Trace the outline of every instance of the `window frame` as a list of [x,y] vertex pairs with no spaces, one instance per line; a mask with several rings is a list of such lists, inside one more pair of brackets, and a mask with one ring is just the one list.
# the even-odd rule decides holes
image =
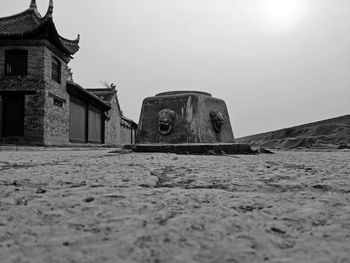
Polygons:
[[53,104],[54,106],[59,108],[63,108],[63,101],[55,98],[53,98]]
[[[5,66],[4,68],[6,77],[7,76],[26,76],[28,73],[28,50],[24,49],[9,49],[5,50]],[[17,55],[17,59],[16,61],[16,57]]]

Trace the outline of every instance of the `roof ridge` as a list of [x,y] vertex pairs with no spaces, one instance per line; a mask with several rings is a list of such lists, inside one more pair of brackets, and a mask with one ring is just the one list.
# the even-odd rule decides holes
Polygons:
[[79,46],[80,34],[76,39],[72,40],[67,39],[61,36],[57,31],[57,29],[53,21],[53,0],[50,0],[48,8],[45,16],[41,16],[36,7],[36,0],[32,0],[29,8],[19,13],[9,16],[0,18],[0,37],[6,38],[13,37],[21,37],[39,32],[43,27],[47,26],[54,36],[52,40],[55,42],[59,49],[66,53],[69,57],[74,54],[79,50]]
[[53,0],[50,0],[49,3],[49,5],[46,13],[44,17],[44,18],[48,17],[52,17],[53,11]]
[[65,38],[60,35],[60,38],[65,41],[73,43],[79,43],[80,39],[80,34],[78,34],[76,39],[72,40]]
[[100,91],[107,90],[111,90],[112,92],[112,89],[110,88],[106,88],[102,87],[100,88],[87,88],[85,89],[92,90]]
[[21,12],[8,16],[4,17],[0,17],[0,21],[6,20],[14,18],[21,16],[26,13],[30,13],[37,14],[36,13],[39,15],[38,19],[39,18],[42,18],[39,13],[39,12],[34,13],[34,9],[29,9],[31,8],[27,9]]
[[0,17],[0,21],[9,19],[14,18],[15,18],[24,14],[25,13],[31,13],[35,15],[37,19],[44,19],[48,16],[52,16],[53,10],[53,0],[51,0],[49,1],[49,5],[46,13],[45,16],[43,16],[38,12],[36,2],[35,0],[32,0],[29,8],[24,10],[24,11],[8,16],[4,17]]
[[37,7],[36,0],[31,0],[30,7],[28,8],[33,9],[37,9]]
[[75,81],[69,81],[68,79],[67,84],[68,85],[74,86],[78,88],[83,92],[96,100],[105,105],[109,107],[111,107],[110,103],[107,102],[103,100],[96,95],[91,92],[90,92],[86,89],[77,83],[73,82]]

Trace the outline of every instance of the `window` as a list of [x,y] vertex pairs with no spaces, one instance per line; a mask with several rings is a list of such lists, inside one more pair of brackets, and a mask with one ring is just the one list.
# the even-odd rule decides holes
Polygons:
[[63,102],[62,101],[55,98],[53,98],[53,105],[58,107],[63,108]]
[[27,67],[28,51],[26,50],[7,50],[5,53],[5,63],[6,65],[5,70],[5,74],[8,75],[27,75]]
[[57,107],[63,108],[63,104],[67,102],[66,101],[65,99],[58,96],[50,92],[48,93],[48,97],[51,97],[53,100],[53,105]]
[[61,64],[59,60],[57,58],[53,57],[52,60],[52,80],[56,81],[57,83],[61,83]]

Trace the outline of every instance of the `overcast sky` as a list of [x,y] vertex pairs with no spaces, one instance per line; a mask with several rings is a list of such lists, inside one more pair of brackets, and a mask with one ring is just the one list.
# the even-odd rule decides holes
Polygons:
[[[350,0],[98,0],[54,0],[54,22],[59,32],[63,37],[75,39],[77,34],[81,34],[80,50],[69,64],[72,68],[74,81],[87,88],[102,86],[101,82],[116,83],[120,102],[124,115],[138,122],[142,100],[163,91],[178,90],[196,90],[207,91],[215,97],[224,99],[227,105],[235,137],[239,137],[338,116],[350,113]],[[11,15],[28,8],[30,0],[1,0],[0,17]],[[37,0],[38,8],[43,16],[46,12],[49,0]]]

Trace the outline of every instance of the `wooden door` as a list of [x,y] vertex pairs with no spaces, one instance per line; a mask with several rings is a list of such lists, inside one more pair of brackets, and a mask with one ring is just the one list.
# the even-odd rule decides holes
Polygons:
[[4,137],[17,136],[24,136],[24,94],[16,94],[14,95],[9,95],[3,96],[3,133]]
[[84,143],[86,143],[86,137],[87,133],[86,126],[86,104],[80,101],[76,100],[73,101],[71,98],[69,108],[70,112],[69,117],[69,137],[71,142]]
[[96,108],[89,105],[88,110],[88,142],[91,143],[102,143],[102,112]]

